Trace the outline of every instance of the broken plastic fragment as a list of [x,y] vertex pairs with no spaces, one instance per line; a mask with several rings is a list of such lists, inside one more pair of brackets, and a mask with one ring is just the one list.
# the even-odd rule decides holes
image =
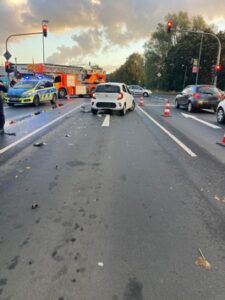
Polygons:
[[37,209],[39,207],[37,203],[33,204],[32,205],[32,209]]
[[46,144],[44,142],[40,142],[38,143],[34,143],[33,146],[36,147],[40,147]]
[[70,134],[66,134],[65,137],[71,137],[71,135]]
[[211,264],[207,261],[200,248],[198,249],[201,256],[198,256],[195,262],[196,265],[202,267],[207,270],[211,270]]
[[14,136],[16,136],[16,133],[14,133],[4,132],[5,135]]
[[104,265],[104,263],[102,262],[98,262],[98,266],[101,267],[105,266]]
[[216,195],[214,197],[215,200],[220,201],[222,200]]
[[34,115],[38,115],[42,113],[39,111],[37,112],[35,112]]

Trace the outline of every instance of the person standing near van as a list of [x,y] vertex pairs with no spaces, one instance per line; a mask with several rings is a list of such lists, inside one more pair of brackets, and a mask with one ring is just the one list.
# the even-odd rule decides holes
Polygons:
[[0,134],[4,134],[4,128],[5,122],[4,109],[3,105],[4,93],[8,92],[7,91],[7,90],[2,81],[0,79]]

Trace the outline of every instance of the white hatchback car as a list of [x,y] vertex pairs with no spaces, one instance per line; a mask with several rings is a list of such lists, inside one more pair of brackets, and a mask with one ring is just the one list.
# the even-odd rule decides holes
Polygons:
[[135,104],[133,95],[131,93],[127,87],[125,83],[119,83],[110,82],[106,83],[98,84],[92,96],[91,103],[91,110],[93,114],[97,114],[98,110],[103,110],[108,109],[106,110],[120,111],[121,115],[125,115],[127,110],[134,110],[135,108]]

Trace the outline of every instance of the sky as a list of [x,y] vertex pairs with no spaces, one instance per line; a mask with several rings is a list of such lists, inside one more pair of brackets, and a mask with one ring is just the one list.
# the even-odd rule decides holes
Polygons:
[[[219,30],[225,31],[225,0],[145,0],[0,0],[0,51],[3,56],[5,49],[5,40],[9,35],[18,33],[37,32],[42,31],[41,26],[42,20],[48,20],[48,37],[44,39],[45,55],[47,62],[61,64],[85,65],[91,63],[92,65],[97,64],[109,72],[118,67],[125,62],[127,57],[135,52],[143,53],[143,44],[150,39],[151,34],[155,29],[158,23],[163,23],[165,15],[169,13],[175,13],[181,10],[188,12],[190,16],[200,15],[209,23],[215,24]],[[27,37],[14,37],[9,40],[8,49],[12,56],[11,61],[14,62],[16,57],[18,63],[42,63],[43,59],[43,47],[41,34]],[[4,57],[2,56],[0,63],[4,64]]]

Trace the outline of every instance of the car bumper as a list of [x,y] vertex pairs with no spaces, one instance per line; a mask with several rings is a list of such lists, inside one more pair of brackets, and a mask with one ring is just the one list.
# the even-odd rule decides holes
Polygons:
[[193,106],[196,108],[202,108],[209,109],[215,107],[217,107],[220,101],[211,101],[199,100],[201,101],[197,101],[193,103]]
[[123,107],[124,103],[122,102],[112,102],[96,101],[92,100],[91,103],[91,108],[94,109],[98,110],[101,109],[117,110],[121,110]]
[[33,101],[33,97],[21,98],[6,97],[6,103],[13,104],[21,104],[32,103]]

